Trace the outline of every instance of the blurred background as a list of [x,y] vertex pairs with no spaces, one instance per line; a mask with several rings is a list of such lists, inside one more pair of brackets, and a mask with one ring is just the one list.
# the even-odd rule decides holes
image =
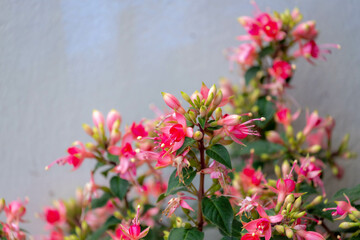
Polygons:
[[[33,215],[57,198],[68,198],[74,196],[76,187],[83,186],[89,179],[89,171],[94,162],[86,161],[79,170],[72,172],[70,167],[54,167],[47,172],[43,168],[56,159],[66,154],[66,149],[75,140],[90,141],[81,128],[82,123],[91,123],[92,109],[98,109],[106,114],[113,107],[123,115],[123,123],[129,124],[142,118],[155,116],[149,108],[149,102],[164,107],[160,91],[170,92],[179,97],[181,90],[190,93],[200,88],[202,80],[209,86],[225,75],[234,82],[241,81],[236,73],[229,72],[229,64],[223,54],[225,48],[239,45],[235,37],[245,33],[236,17],[253,14],[253,7],[248,0],[206,1],[153,1],[88,0],[84,1],[68,0],[1,0],[0,5],[0,161],[0,196],[9,201],[28,196],[30,200],[26,217],[30,222],[24,227],[35,235],[43,232],[43,223]],[[336,144],[347,131],[351,134],[351,148],[357,153],[360,142],[360,113],[357,108],[360,85],[360,50],[359,46],[360,28],[359,1],[327,0],[316,1],[308,0],[295,1],[279,0],[266,1],[257,0],[259,7],[263,10],[276,10],[281,11],[298,6],[305,20],[315,19],[320,33],[318,43],[339,43],[343,49],[333,51],[326,62],[318,61],[315,67],[302,60],[298,61],[292,93],[302,106],[306,106],[311,110],[318,109],[321,116],[332,114],[337,124],[334,134]],[[356,159],[341,162],[347,172],[342,180],[333,179],[330,173],[325,176],[327,189],[330,195],[342,187],[354,186],[359,183],[360,163]]]

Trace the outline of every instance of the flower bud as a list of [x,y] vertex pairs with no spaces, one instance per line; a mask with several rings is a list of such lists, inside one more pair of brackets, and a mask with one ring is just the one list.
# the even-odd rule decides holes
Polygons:
[[300,197],[302,196],[298,197],[295,201],[293,205],[293,207],[292,211],[295,210],[299,209],[301,205],[302,201],[302,197]]
[[219,106],[223,98],[223,95],[221,90],[220,89],[217,93],[213,102],[213,105],[217,107],[218,106]]
[[206,100],[205,105],[206,107],[210,106],[210,105],[212,102],[214,98],[214,94],[213,93],[209,93],[208,98]]
[[284,142],[281,137],[279,133],[275,131],[267,131],[265,135],[266,135],[266,139],[270,142],[282,145],[284,144]]
[[105,123],[104,117],[101,112],[100,112],[97,110],[93,110],[93,114],[92,114],[94,125],[98,128],[103,128],[104,126],[104,121]]
[[357,218],[360,219],[360,211],[354,210],[353,212],[352,210],[352,214]]
[[200,115],[201,117],[205,117],[207,113],[207,108],[205,106],[201,106],[200,111]]
[[92,129],[89,125],[84,123],[83,125],[82,123],[82,126],[84,130],[89,136],[93,136],[94,133]]
[[95,151],[97,148],[93,143],[89,142],[85,144],[85,146],[88,150],[93,151]]
[[289,162],[286,160],[285,160],[282,165],[282,173],[284,177],[288,175],[290,172],[290,168],[291,170]]
[[215,97],[215,96],[217,93],[217,89],[215,84],[213,84],[211,88],[209,90],[208,95],[208,99],[211,93],[212,93],[214,97]]
[[284,205],[286,205],[290,203],[291,204],[295,201],[294,194],[291,194],[289,195],[285,198]]
[[218,120],[218,125],[222,125],[221,126],[225,125],[230,126],[234,126],[240,124],[241,120],[241,116],[236,114],[231,114],[233,115],[229,115],[223,118]]
[[307,151],[310,153],[316,153],[320,151],[321,150],[321,146],[317,144],[315,145],[314,145],[308,148]]
[[185,112],[185,111],[181,105],[179,101],[176,97],[171,94],[163,92],[162,91],[163,98],[166,104],[171,108],[177,111],[182,114],[186,113]]
[[307,211],[303,211],[303,212],[298,213],[294,216],[297,220],[297,218],[301,218],[301,217],[305,216],[306,212]]
[[182,91],[181,90],[181,94],[184,100],[188,102],[189,104],[194,105],[194,104],[191,99],[189,95]]
[[285,231],[284,226],[280,225],[275,225],[275,229],[278,233],[283,234]]
[[274,170],[275,173],[278,178],[281,178],[281,170],[279,166],[277,165],[275,165]]
[[[106,120],[107,126],[109,130],[110,133],[114,127],[119,126],[120,126],[122,119],[121,115],[116,110],[112,109],[108,114]],[[118,122],[115,126],[115,121],[116,123],[118,120]]]
[[0,200],[0,214],[2,212],[5,206],[6,205],[5,200],[6,199],[2,198]]
[[308,204],[305,208],[308,209],[313,207],[319,204],[323,201],[323,196],[320,195],[316,197],[312,200],[312,202]]
[[110,138],[110,145],[115,145],[121,138],[121,133],[118,129],[114,128],[111,133]]
[[293,232],[290,228],[286,226],[285,229],[286,236],[290,239],[293,238]]
[[122,219],[123,218],[122,214],[118,211],[115,211],[113,215],[114,215],[115,218]]
[[193,122],[197,122],[196,121],[197,114],[193,111],[190,111],[188,112],[189,116]]
[[339,226],[340,228],[347,229],[354,227],[360,226],[360,222],[354,223],[356,222],[342,222]]
[[194,139],[198,141],[202,139],[203,137],[203,133],[200,131],[196,131],[193,136]]
[[221,108],[217,108],[215,111],[215,119],[218,120],[222,117],[222,109]]

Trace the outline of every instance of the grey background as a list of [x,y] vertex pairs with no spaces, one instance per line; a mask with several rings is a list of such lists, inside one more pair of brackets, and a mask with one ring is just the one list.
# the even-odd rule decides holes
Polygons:
[[[151,102],[163,108],[161,90],[179,95],[180,90],[190,93],[200,88],[201,80],[210,85],[224,75],[235,81],[239,81],[237,74],[228,72],[228,63],[221,52],[227,47],[237,45],[236,36],[245,33],[237,21],[237,17],[252,14],[253,8],[248,1],[233,0],[219,1],[129,1],[91,0],[87,1],[73,0],[62,1],[48,0],[0,0],[0,7],[0,170],[0,195],[8,200],[29,196],[30,201],[26,218],[32,222],[23,226],[36,235],[44,230],[40,220],[34,218],[34,213],[41,211],[42,206],[51,204],[52,199],[74,197],[75,189],[89,180],[89,169],[94,163],[88,160],[77,172],[71,172],[69,167],[55,167],[45,173],[44,166],[63,155],[67,147],[75,140],[89,141],[80,125],[85,122],[91,123],[91,113],[94,108],[106,112],[113,108],[121,112],[125,123],[154,115],[148,107]],[[318,61],[316,68],[303,60],[298,62],[293,94],[303,106],[318,110],[323,115],[330,114],[336,119],[335,142],[339,142],[345,132],[351,132],[351,145],[355,151],[359,149],[360,133],[358,125],[360,121],[358,94],[360,84],[358,79],[360,58],[359,42],[360,2],[339,0],[257,1],[263,11],[268,5],[273,11],[298,6],[306,19],[315,19],[320,32],[319,43],[340,43],[342,51],[334,51],[326,62]],[[356,159],[341,163],[346,169],[346,177],[340,181],[327,177],[326,183],[330,193],[340,188],[360,183],[359,177],[360,165]]]

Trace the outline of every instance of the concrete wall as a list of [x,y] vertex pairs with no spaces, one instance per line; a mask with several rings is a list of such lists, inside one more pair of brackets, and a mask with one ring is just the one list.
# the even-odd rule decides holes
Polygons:
[[[62,1],[48,0],[1,0],[0,5],[0,124],[0,195],[8,200],[29,196],[30,200],[27,217],[31,222],[25,227],[35,234],[42,232],[41,221],[34,219],[34,213],[41,211],[41,206],[51,204],[52,199],[73,197],[76,187],[84,184],[89,178],[88,171],[93,164],[89,160],[79,171],[71,172],[69,167],[55,167],[48,172],[44,172],[44,166],[66,153],[65,149],[75,140],[88,140],[81,127],[82,122],[91,122],[91,111],[95,108],[105,112],[115,107],[123,114],[124,122],[129,123],[140,118],[154,116],[148,107],[151,102],[163,107],[160,91],[179,93],[181,89],[190,93],[199,88],[202,80],[210,85],[224,75],[238,82],[238,77],[228,71],[228,64],[222,54],[224,48],[238,44],[234,37],[245,32],[237,22],[237,16],[252,14],[253,9],[248,1],[233,0],[217,1],[138,1],[92,0],[83,1],[69,0]],[[346,131],[352,134],[351,144],[354,150],[359,150],[360,137],[358,99],[360,67],[359,28],[360,16],[358,12],[360,1],[328,0],[315,1],[309,0],[287,1],[283,0],[263,1],[257,2],[264,11],[268,5],[273,11],[298,6],[306,19],[315,19],[321,32],[319,42],[324,43],[332,42],[342,44],[342,50],[333,52],[326,62],[319,61],[315,68],[304,61],[298,63],[293,93],[301,104],[312,109],[318,109],[321,115],[332,114],[338,122],[335,133],[337,143]],[[335,189],[360,183],[358,176],[360,165],[356,160],[343,162],[347,173],[343,181],[331,180],[325,182]]]

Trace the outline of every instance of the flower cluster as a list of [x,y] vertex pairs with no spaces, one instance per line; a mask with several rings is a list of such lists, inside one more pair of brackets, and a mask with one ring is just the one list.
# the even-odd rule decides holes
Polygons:
[[[306,111],[306,125],[295,131],[294,122],[300,118],[302,109],[286,92],[295,74],[295,59],[304,58],[311,63],[329,53],[329,49],[338,45],[317,45],[316,40],[318,33],[314,21],[301,22],[302,17],[298,9],[272,14],[260,11],[255,4],[256,11],[253,17],[240,17],[239,21],[248,33],[237,38],[247,42],[227,51],[232,70],[237,63],[246,81],[241,88],[222,78],[219,86],[202,84],[200,89],[190,94],[181,92],[182,102],[173,94],[161,93],[168,109],[163,112],[155,108],[156,115],[155,119],[143,119],[121,128],[122,115],[114,109],[105,116],[95,109],[92,116],[93,126],[84,123],[83,128],[93,141],[85,143],[76,140],[67,150],[67,154],[45,167],[47,171],[54,165],[71,165],[73,171],[80,171],[83,161],[94,161],[94,166],[89,175],[89,181],[82,189],[78,189],[74,199],[54,201],[53,206],[45,207],[39,216],[46,224],[48,235],[41,238],[48,240],[99,239],[132,240],[163,238],[167,240],[191,239],[198,240],[205,239],[204,227],[217,228],[224,239],[256,240],[283,239],[313,240],[357,238],[360,234],[360,211],[355,202],[360,200],[360,185],[350,189],[342,189],[331,198],[327,196],[323,178],[325,169],[329,166],[336,177],[342,177],[344,171],[338,162],[338,158],[352,158],[355,154],[348,149],[349,135],[345,135],[340,145],[333,150],[332,138],[335,121],[331,116],[323,117],[316,111]],[[9,239],[26,239],[26,233],[19,227],[26,210],[26,202],[15,201],[7,205],[0,199],[0,212],[5,211],[6,221],[0,223],[0,236]],[[326,223],[334,218],[342,221],[338,229],[331,229]],[[171,175],[167,174],[164,168],[172,169]],[[98,181],[101,176],[106,181]]]

